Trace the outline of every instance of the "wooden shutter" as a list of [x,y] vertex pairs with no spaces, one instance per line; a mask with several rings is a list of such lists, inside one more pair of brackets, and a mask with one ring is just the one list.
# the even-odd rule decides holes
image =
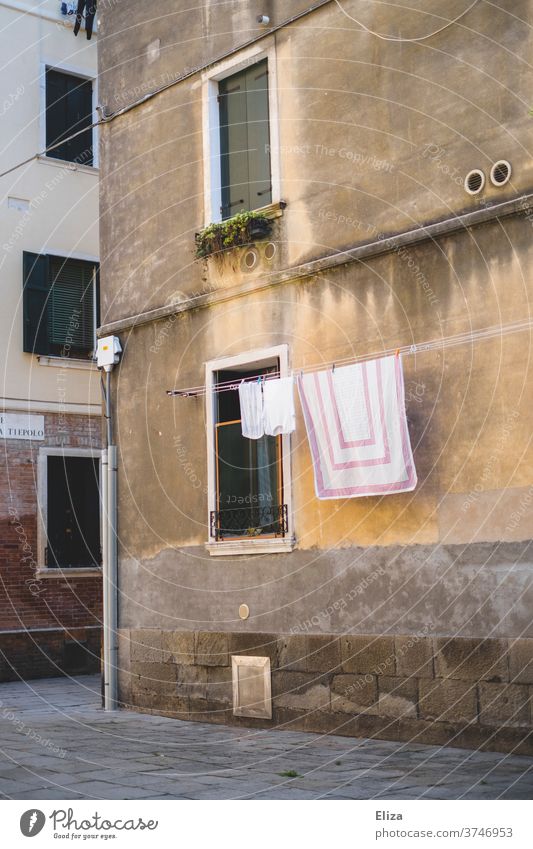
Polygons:
[[268,86],[268,70],[267,59],[248,68],[246,74],[248,145],[248,158],[250,209],[256,209],[272,202],[271,174]]
[[220,128],[222,204],[221,213],[224,220],[243,210],[253,210],[270,203],[272,198],[271,179],[268,91],[268,65],[266,59],[222,81],[219,85],[219,104]]
[[248,150],[246,80],[246,73],[244,71],[221,81],[219,89],[220,119],[221,169],[222,205],[221,213],[223,219],[229,218],[241,211],[250,209],[248,162]]
[[65,356],[87,355],[94,349],[94,277],[95,267],[93,263],[76,260],[68,260],[58,257],[50,257],[50,274],[52,282],[49,311],[50,344],[54,353]]
[[88,165],[93,165],[92,132],[90,126],[92,122],[92,81],[51,69],[46,70],[46,147],[51,146],[81,129],[86,128],[84,133],[50,151],[49,156],[68,161],[73,161]]
[[23,251],[23,350],[28,353],[45,355],[50,353],[48,328],[49,324],[49,287],[48,256]]

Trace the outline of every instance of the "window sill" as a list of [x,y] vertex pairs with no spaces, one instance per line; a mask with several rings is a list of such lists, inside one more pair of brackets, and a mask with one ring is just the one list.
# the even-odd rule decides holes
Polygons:
[[288,553],[293,551],[295,547],[295,539],[293,538],[262,540],[230,540],[205,543],[206,550],[213,556],[249,554],[257,554]]
[[72,359],[64,357],[38,355],[38,362],[40,366],[75,369],[80,370],[97,370],[96,364],[93,360]]
[[287,205],[285,201],[277,201],[279,202],[272,203],[266,206],[253,210],[253,212],[259,213],[263,214],[266,218],[273,219],[278,218],[283,216],[283,212]]
[[57,167],[61,167],[66,170],[73,171],[71,172],[79,171],[92,174],[98,176],[99,172],[99,168],[95,166],[90,166],[82,164],[43,155],[37,157],[39,162]]
[[63,579],[71,577],[77,578],[82,577],[90,577],[102,575],[102,567],[75,567],[66,569],[46,567],[39,567],[36,571],[35,575],[36,579],[61,578]]

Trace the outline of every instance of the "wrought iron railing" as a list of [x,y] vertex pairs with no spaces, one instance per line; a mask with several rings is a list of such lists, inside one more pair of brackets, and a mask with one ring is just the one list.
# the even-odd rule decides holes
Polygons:
[[288,514],[287,505],[266,506],[242,506],[210,512],[210,528],[211,538],[218,540],[230,537],[236,537],[253,539],[262,536],[285,536],[288,532]]

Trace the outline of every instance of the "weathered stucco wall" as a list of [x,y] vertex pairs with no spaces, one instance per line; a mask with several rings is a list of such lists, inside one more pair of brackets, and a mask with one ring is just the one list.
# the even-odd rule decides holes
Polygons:
[[[165,389],[203,384],[205,360],[287,342],[292,368],[323,363],[524,319],[531,294],[531,215],[525,211],[415,245],[135,327],[120,334],[126,352],[114,379],[120,453],[120,627],[291,632],[312,618],[311,631],[413,634],[431,622],[432,634],[532,636],[529,540],[532,536],[531,373],[527,334],[510,335],[405,357],[406,403],[420,485],[413,494],[322,503],[315,498],[310,457],[299,407],[292,445],[293,502],[297,550],[287,555],[210,559],[202,544],[207,540],[205,398],[168,399]],[[201,86],[199,74],[102,128],[102,251],[103,321],[110,322],[198,294],[269,281],[273,272],[359,244],[515,197],[533,188],[527,107],[532,81],[520,57],[527,54],[532,10],[524,1],[513,5],[513,17],[479,4],[463,22],[427,42],[397,45],[364,33],[332,3],[276,34],[282,196],[288,205],[274,225],[275,258],[246,274],[238,251],[220,260],[194,261],[194,234],[204,223]],[[229,2],[224,26],[210,3],[201,19],[180,17],[163,4],[154,22],[133,2],[124,36],[124,13],[118,5],[103,12],[102,102],[114,109],[113,98],[135,99],[141,81],[209,60],[245,36],[256,7]],[[358,2],[341,4],[377,31],[417,35],[436,27],[426,16]],[[461,184],[466,173],[502,157],[513,164],[512,182],[470,198]],[[148,66],[147,46],[161,37],[161,55]],[[251,619],[241,624],[236,612],[241,601],[250,605]],[[458,14],[466,7],[458,2],[447,5],[446,14]]]
[[[236,620],[239,603],[250,603],[255,628],[285,632],[345,595],[381,566],[385,569],[345,610],[326,617],[317,630],[377,630],[398,627],[403,634],[424,626],[430,611],[438,633],[519,635],[530,623],[527,600],[530,572],[526,541],[532,537],[531,488],[533,476],[529,414],[532,373],[525,356],[528,334],[509,335],[438,351],[421,351],[405,358],[406,402],[419,485],[413,494],[320,503],[314,495],[311,460],[299,405],[296,432],[292,438],[292,488],[298,552],[285,556],[211,559],[201,546],[207,539],[205,397],[168,399],[165,389],[201,385],[205,360],[263,346],[288,343],[293,368],[426,340],[522,318],[525,271],[531,249],[530,222],[520,215],[410,249],[408,255],[431,278],[433,289],[430,303],[406,258],[392,252],[367,263],[352,263],[328,274],[137,327],[123,337],[125,353],[117,381],[121,457],[120,512],[123,565],[121,583],[123,624],[148,626],[161,616],[178,627],[220,627]],[[519,543],[463,549],[462,543]]]
[[[284,267],[456,213],[503,200],[533,186],[533,161],[528,153],[531,119],[528,110],[533,74],[521,58],[531,53],[533,11],[523,0],[514,4],[512,16],[480,4],[459,23],[425,42],[400,44],[381,40],[364,31],[333,2],[275,33],[282,197],[288,204],[278,228],[281,249],[271,268]],[[104,277],[104,322],[165,304],[174,297],[230,284],[194,259],[194,235],[204,224],[201,74],[197,74],[102,128],[102,273]],[[265,11],[265,3],[208,3],[194,13],[166,0],[154,17],[145,3],[135,0],[124,10],[119,3],[103,7],[100,61],[100,101],[110,113],[185,72],[260,34],[255,15]],[[347,0],[340,6],[377,32],[416,37],[440,27],[441,19],[423,13],[423,0],[414,11]],[[468,170],[480,166],[487,175],[494,160],[507,158],[513,166],[512,182],[498,189],[488,183],[480,196],[470,197],[461,185]],[[271,4],[273,22],[277,24],[310,3]],[[457,15],[466,8],[463,0],[446,4],[445,15]],[[159,38],[159,53],[152,48]]]

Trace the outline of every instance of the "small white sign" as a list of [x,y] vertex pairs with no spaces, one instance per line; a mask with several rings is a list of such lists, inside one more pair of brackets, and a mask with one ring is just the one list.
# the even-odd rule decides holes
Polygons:
[[0,438],[7,439],[38,440],[44,440],[45,436],[44,425],[44,416],[39,415],[15,414],[5,413],[0,415]]

